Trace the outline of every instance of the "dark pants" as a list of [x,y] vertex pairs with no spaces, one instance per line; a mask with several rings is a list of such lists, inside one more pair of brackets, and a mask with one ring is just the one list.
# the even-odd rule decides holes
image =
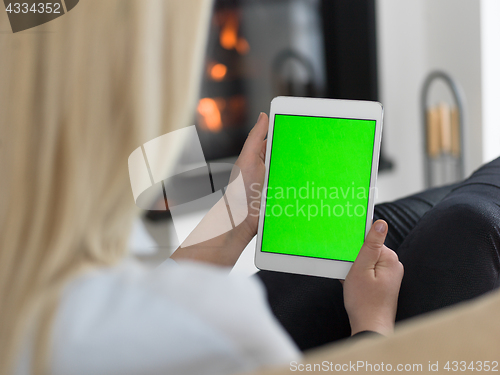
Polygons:
[[[374,220],[383,219],[388,222],[389,230],[385,244],[396,252],[405,269],[398,302],[397,321],[442,308],[481,295],[498,287],[500,270],[500,158],[478,169],[471,177],[459,184],[433,189],[389,203],[380,204],[375,207]],[[343,291],[339,280],[267,271],[257,273],[266,286],[271,307],[276,316],[302,350],[308,349],[350,336],[350,326],[343,302]]]

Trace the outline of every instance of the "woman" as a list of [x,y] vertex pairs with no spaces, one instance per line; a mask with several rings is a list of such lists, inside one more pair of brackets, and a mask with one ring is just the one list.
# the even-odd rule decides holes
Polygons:
[[[249,219],[234,231],[203,244],[179,250],[170,263],[153,272],[126,257],[127,238],[135,210],[128,180],[127,158],[134,149],[150,139],[189,124],[199,80],[204,42],[211,4],[203,0],[164,1],[114,0],[85,0],[66,15],[33,30],[15,34],[3,33],[0,38],[1,188],[0,201],[0,373],[107,374],[132,374],[181,373],[222,374],[248,370],[260,366],[286,362],[298,356],[298,349],[271,314],[259,283],[254,279],[228,278],[220,268],[183,262],[186,258],[231,267],[246,243],[256,232],[256,222]],[[369,330],[386,334],[392,331],[402,268],[394,253],[382,245],[388,228],[384,222],[375,224],[345,285],[346,303],[354,333]],[[238,163],[246,180],[261,183],[264,171],[262,148],[267,128],[267,117],[262,115],[249,137]],[[7,14],[0,16],[2,30],[8,30]],[[159,22],[149,22],[156,16]]]

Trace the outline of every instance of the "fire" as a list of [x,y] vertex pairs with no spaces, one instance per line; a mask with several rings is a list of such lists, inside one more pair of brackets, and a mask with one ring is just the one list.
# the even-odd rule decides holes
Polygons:
[[248,41],[244,38],[238,36],[239,24],[239,16],[237,12],[233,11],[229,11],[224,13],[222,18],[221,25],[221,29],[219,37],[219,41],[221,46],[225,49],[230,50],[235,49],[239,54],[244,55],[248,53],[250,49]]
[[214,65],[213,65],[210,70],[210,75],[213,80],[218,81],[222,81],[226,75],[227,71],[227,67],[223,64],[219,63]]
[[201,125],[205,127],[209,130],[213,132],[219,132],[222,128],[221,113],[217,103],[215,99],[209,98],[202,98],[199,102],[197,109],[198,112],[201,117]]
[[240,39],[239,37],[236,47],[236,49],[239,54],[244,55],[248,53],[250,49],[249,43],[248,42],[245,38],[241,37]]
[[237,44],[238,40],[238,20],[236,14],[230,13],[221,31],[220,36],[220,43],[222,47],[228,50],[235,48]]

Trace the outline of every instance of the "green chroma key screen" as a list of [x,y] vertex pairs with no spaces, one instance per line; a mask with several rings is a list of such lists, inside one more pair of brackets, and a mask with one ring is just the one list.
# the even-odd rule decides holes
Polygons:
[[263,230],[261,251],[301,256],[348,261],[354,261],[364,241],[376,124],[376,120],[362,120],[276,114],[275,117],[269,173],[266,207]]

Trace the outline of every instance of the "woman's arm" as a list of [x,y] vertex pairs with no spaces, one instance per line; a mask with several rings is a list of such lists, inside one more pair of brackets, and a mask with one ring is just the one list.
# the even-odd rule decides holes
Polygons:
[[[195,260],[222,266],[233,267],[242,252],[255,235],[257,231],[261,192],[265,174],[265,167],[266,139],[269,124],[267,114],[261,113],[256,124],[250,133],[245,143],[232,174],[231,179],[232,182],[240,172],[243,178],[244,194],[242,187],[236,184],[228,186],[225,196],[214,206],[195,229],[188,237],[182,246],[170,257],[174,260]],[[220,227],[227,219],[228,211],[227,202],[231,203],[230,210],[233,214],[237,213],[247,213],[245,218],[241,224],[223,234],[209,240],[197,243],[197,238],[209,238],[211,233],[220,232]],[[196,243],[190,246],[185,246],[186,243]]]

